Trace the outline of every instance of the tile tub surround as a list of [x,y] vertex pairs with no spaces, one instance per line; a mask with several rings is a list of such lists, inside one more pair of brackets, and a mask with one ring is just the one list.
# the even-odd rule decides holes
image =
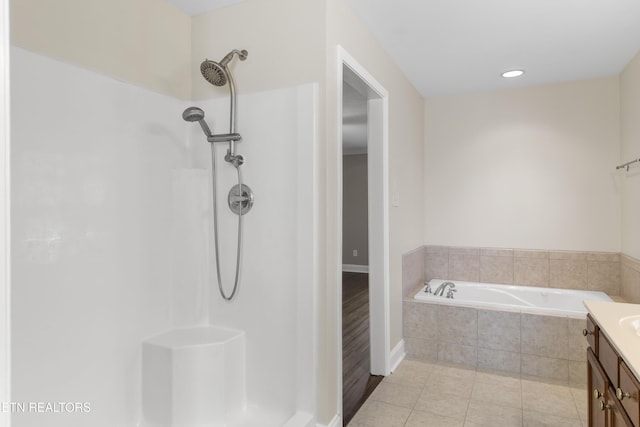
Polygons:
[[[424,282],[434,278],[489,283],[600,291],[616,297],[625,294],[636,298],[624,298],[629,301],[640,302],[640,261],[618,253],[602,252],[556,251],[521,249],[456,247],[427,245],[403,255],[403,267],[412,273],[403,275],[403,294],[406,298]],[[417,254],[421,249],[424,259],[419,259]],[[623,278],[627,279],[627,286],[623,286]],[[424,270],[422,274],[417,273],[422,266]]]
[[408,356],[420,360],[452,363],[482,369],[488,369],[564,381],[576,387],[586,387],[586,340],[582,335],[586,320],[564,317],[536,315],[524,313],[449,306],[404,300],[403,304],[404,314],[404,338]]
[[402,260],[402,276],[403,296],[409,295],[415,288],[423,283],[425,279],[425,264],[424,247],[420,247],[405,254],[403,254]]
[[621,257],[621,295],[625,301],[632,303],[640,303],[640,260],[628,256],[623,254]]

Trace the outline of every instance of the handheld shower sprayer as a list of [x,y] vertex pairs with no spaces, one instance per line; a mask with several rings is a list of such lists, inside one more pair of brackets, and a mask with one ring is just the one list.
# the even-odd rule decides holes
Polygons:
[[213,136],[204,118],[204,111],[197,107],[189,107],[183,111],[182,117],[185,121],[192,122],[198,122],[200,125],[203,131],[208,138]]

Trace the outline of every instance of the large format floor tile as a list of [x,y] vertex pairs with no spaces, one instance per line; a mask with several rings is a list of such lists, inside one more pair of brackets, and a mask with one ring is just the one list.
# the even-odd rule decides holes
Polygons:
[[430,363],[413,360],[404,360],[396,370],[384,380],[352,420],[348,427],[494,427],[498,424],[502,427],[583,427],[587,425],[586,390],[572,387],[566,382],[485,370],[477,370],[444,363]]

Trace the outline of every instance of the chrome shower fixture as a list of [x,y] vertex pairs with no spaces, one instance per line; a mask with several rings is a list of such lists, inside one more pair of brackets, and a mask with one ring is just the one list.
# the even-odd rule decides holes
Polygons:
[[[219,63],[206,59],[202,63],[200,69],[203,76],[208,82],[215,86],[223,86],[229,83],[230,99],[230,122],[228,138],[229,146],[224,160],[235,165],[242,163],[241,159],[238,159],[236,153],[236,143],[240,139],[235,137],[237,135],[236,117],[237,113],[235,84],[232,75],[227,66],[236,54],[241,61],[245,61],[249,53],[245,50],[239,50],[235,49],[225,55]],[[223,142],[221,141],[209,141],[212,142]]]
[[189,107],[183,112],[182,116],[185,121],[192,122],[198,122],[208,139],[213,136],[207,124],[204,120],[204,111],[197,107]]
[[204,111],[198,107],[192,106],[185,109],[182,115],[183,119],[188,122],[198,122],[207,137],[207,141],[211,143],[226,142],[234,141],[238,142],[242,140],[241,135],[237,133],[217,134],[213,135],[204,118]]
[[[252,208],[254,201],[254,196],[250,187],[244,184],[242,180],[241,166],[244,162],[244,158],[235,152],[235,143],[242,139],[236,128],[236,115],[237,111],[235,85],[231,74],[227,66],[236,54],[240,60],[245,60],[248,54],[246,50],[232,50],[218,63],[207,59],[202,63],[200,69],[203,76],[208,82],[215,86],[223,86],[229,83],[230,99],[230,122],[229,133],[221,134],[213,134],[204,119],[204,111],[197,107],[189,107],[185,109],[182,116],[185,121],[199,123],[210,144],[212,161],[212,180],[214,252],[218,285],[222,298],[227,301],[231,301],[237,293],[239,285],[242,260],[243,218]],[[224,160],[235,167],[238,183],[230,189],[227,199],[229,207],[238,217],[235,275],[232,292],[228,295],[223,288],[221,275],[218,222],[216,147],[215,143],[228,141],[229,145]]]
[[248,54],[247,50],[238,51],[240,50],[231,50],[219,63],[207,59],[202,62],[200,69],[203,76],[208,82],[216,86],[224,86],[229,79],[229,74],[227,68],[228,63],[233,59],[234,55],[238,55],[239,59],[243,61],[247,58]]

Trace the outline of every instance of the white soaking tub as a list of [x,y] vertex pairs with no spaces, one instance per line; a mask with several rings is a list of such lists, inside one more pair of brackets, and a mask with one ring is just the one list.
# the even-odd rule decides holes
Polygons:
[[[535,314],[545,314],[578,318],[584,318],[587,312],[582,301],[613,301],[608,295],[602,292],[540,287],[506,285],[468,282],[453,280],[432,279],[415,294],[414,299],[425,302],[475,308],[485,308]],[[439,286],[447,282],[453,283],[455,290],[452,294],[453,298],[447,298],[448,291],[452,287],[448,285],[442,296],[436,296],[432,293],[426,293],[428,286],[434,293]]]

